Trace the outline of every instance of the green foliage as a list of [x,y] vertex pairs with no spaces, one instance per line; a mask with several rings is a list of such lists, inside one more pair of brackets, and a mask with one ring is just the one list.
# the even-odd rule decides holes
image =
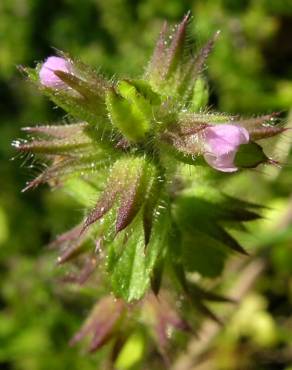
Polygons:
[[234,162],[238,167],[243,168],[251,168],[261,163],[267,162],[267,158],[261,146],[256,143],[252,142],[248,144],[244,144],[240,146],[238,151],[236,154]]
[[[113,126],[118,128],[123,135],[129,140],[135,142],[143,139],[149,130],[149,122],[145,116],[143,110],[148,108],[146,104],[145,106],[145,102],[137,101],[137,96],[129,95],[129,91],[125,95],[125,89],[122,94],[127,98],[120,97],[115,91],[109,91],[106,98],[106,102],[109,113]],[[121,92],[122,87],[120,83],[119,90]],[[125,121],[125,116],[127,118]],[[125,88],[125,84],[123,87]],[[143,105],[141,108],[141,104]]]

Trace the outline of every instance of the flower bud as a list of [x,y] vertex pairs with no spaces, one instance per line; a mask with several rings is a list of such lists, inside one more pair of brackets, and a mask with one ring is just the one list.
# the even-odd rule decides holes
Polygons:
[[221,124],[223,125],[210,126],[204,129],[203,133],[204,141],[204,158],[209,165],[215,169],[219,171],[226,172],[234,172],[238,170],[238,168],[234,163],[234,159],[240,145],[249,143],[249,133],[245,128],[233,125],[225,124]]
[[66,85],[55,73],[55,71],[61,71],[67,73],[71,73],[72,71],[72,66],[70,62],[62,57],[51,56],[47,58],[47,59],[40,69],[39,76],[41,84],[46,87],[59,89],[64,87],[65,89]]

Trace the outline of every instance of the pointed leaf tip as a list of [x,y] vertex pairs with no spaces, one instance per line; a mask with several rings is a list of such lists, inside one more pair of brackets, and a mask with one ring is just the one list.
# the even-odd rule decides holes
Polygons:
[[194,92],[195,85],[204,69],[205,63],[214,46],[215,43],[220,35],[220,31],[216,31],[213,35],[207,42],[198,52],[195,57],[190,60],[186,65],[184,69],[184,73],[182,77],[178,86],[178,93],[183,97],[185,101],[189,101]]
[[80,233],[81,234],[91,225],[102,218],[110,209],[113,205],[116,199],[117,194],[115,190],[114,192],[105,192],[103,196],[98,202],[94,209],[90,212],[86,218]]
[[137,196],[138,184],[134,184],[131,189],[125,189],[121,197],[119,210],[118,210],[115,228],[116,228],[116,233],[120,232],[130,224],[136,215],[139,209],[139,206],[142,200],[143,199],[140,199],[140,203]]
[[188,12],[183,19],[181,23],[178,24],[176,32],[172,35],[172,41],[169,46],[167,60],[168,58],[168,65],[166,71],[166,78],[170,76],[170,75],[178,66],[182,61],[185,48],[186,30],[190,15],[190,12]]
[[257,140],[269,138],[283,133],[288,130],[288,128],[277,126],[258,126],[260,127],[256,127],[249,130],[250,136],[252,140]]
[[89,348],[89,352],[94,352],[108,342],[114,333],[116,326],[118,322],[121,317],[125,307],[124,303],[120,300],[118,300],[111,296],[106,296],[99,301],[93,308],[87,319],[84,324],[81,328],[73,337],[69,343],[70,347],[74,345],[86,336],[91,333],[94,335]]

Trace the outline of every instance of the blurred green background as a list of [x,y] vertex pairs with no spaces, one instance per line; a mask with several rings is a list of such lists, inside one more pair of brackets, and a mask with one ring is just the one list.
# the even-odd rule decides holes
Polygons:
[[[0,307],[0,369],[35,370],[98,369],[104,352],[88,356],[79,348],[69,348],[67,343],[74,331],[78,328],[95,298],[92,290],[64,286],[58,279],[53,254],[44,247],[58,233],[77,221],[81,213],[80,207],[61,193],[52,193],[46,186],[29,193],[20,193],[26,182],[38,172],[40,164],[32,162],[29,158],[16,156],[11,144],[12,140],[23,136],[20,130],[22,126],[58,121],[64,118],[64,114],[45,99],[28,83],[17,69],[19,65],[33,66],[54,52],[54,48],[62,50],[101,70],[107,76],[137,76],[142,74],[163,20],[175,23],[190,9],[193,15],[190,32],[195,44],[200,45],[219,28],[222,34],[210,59],[206,73],[210,83],[210,104],[214,109],[230,113],[239,113],[245,116],[282,111],[289,125],[289,110],[292,106],[292,0],[287,0],[105,0],[0,0],[0,274],[1,284]],[[288,164],[282,168],[239,175],[226,185],[226,191],[261,202],[272,208],[266,219],[252,227],[253,235],[246,243],[251,254],[269,244],[269,267],[258,281],[254,292],[244,302],[229,328],[218,340],[212,365],[206,369],[237,370],[291,370],[292,358],[292,247],[291,203],[292,177],[289,132],[274,144],[276,157]],[[273,227],[283,216],[287,212],[284,236],[276,238]],[[254,317],[258,325],[247,325]]]

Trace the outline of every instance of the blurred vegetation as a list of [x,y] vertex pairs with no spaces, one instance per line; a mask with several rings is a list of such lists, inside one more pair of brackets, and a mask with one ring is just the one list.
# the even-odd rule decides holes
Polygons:
[[[210,81],[211,107],[224,112],[240,113],[245,116],[276,111],[288,112],[292,105],[292,2],[288,0],[169,0],[164,2],[157,0],[49,0],[0,0],[0,111],[1,115],[0,136],[0,274],[1,279],[0,312],[0,369],[32,370],[55,369],[89,369],[105,368],[100,364],[104,351],[89,356],[77,348],[69,348],[67,343],[97,297],[94,287],[79,290],[60,281],[53,253],[43,248],[58,233],[76,222],[81,211],[78,205],[62,193],[52,193],[45,187],[22,195],[21,190],[29,178],[38,171],[39,164],[34,164],[27,158],[16,158],[10,143],[15,138],[21,136],[20,126],[63,120],[63,111],[56,109],[26,82],[17,69],[18,64],[32,66],[54,52],[54,48],[63,50],[99,69],[109,76],[122,75],[139,75],[149,55],[163,20],[176,23],[190,8],[194,17],[191,27],[191,43],[201,45],[217,28],[222,31],[206,72]],[[292,292],[292,217],[287,214],[284,231],[274,229],[291,201],[292,172],[288,165],[281,169],[272,168],[238,175],[226,184],[222,184],[228,192],[270,207],[264,220],[251,225],[251,235],[244,242],[251,254],[267,249],[268,267],[257,283],[255,291],[247,297],[227,328],[218,339],[207,369],[224,370],[288,370],[292,360],[292,318],[291,314]],[[276,157],[288,164],[292,163],[289,144],[289,132],[273,145]],[[133,338],[124,350],[134,357],[147,350],[151,356],[151,349],[142,349],[138,339]],[[133,362],[126,361],[127,353],[119,361],[121,368],[130,368]],[[161,365],[153,365],[152,369],[160,369]],[[142,365],[134,365],[133,369],[140,369]]]

